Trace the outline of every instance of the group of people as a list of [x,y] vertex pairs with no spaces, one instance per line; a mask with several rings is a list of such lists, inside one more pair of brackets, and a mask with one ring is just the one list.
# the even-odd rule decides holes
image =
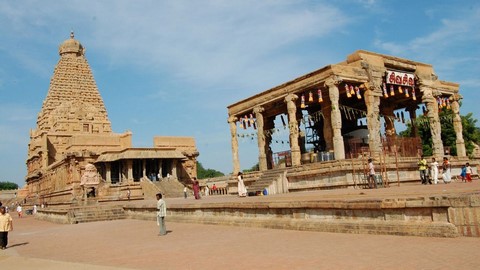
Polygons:
[[466,164],[462,166],[461,172],[460,176],[462,181],[468,182],[472,182],[472,169],[469,163],[467,162]]
[[[432,158],[432,161],[429,165],[424,156],[422,156],[418,163],[421,181],[423,185],[432,184],[432,179],[434,184],[438,184],[439,168],[440,164],[436,160],[435,158]],[[442,175],[442,179],[444,183],[450,183],[452,178],[451,173],[451,166],[450,162],[447,157],[444,157],[441,165]],[[462,180],[471,182],[472,169],[468,163],[465,164],[467,165],[463,165],[461,175]]]
[[[199,181],[194,177],[192,181],[192,188],[195,200],[196,199],[201,199],[201,189]],[[203,191],[205,197],[207,197],[209,196],[211,191],[214,192],[218,189],[214,183],[211,189],[210,188],[207,184],[204,188]],[[184,195],[185,200],[188,196],[188,190],[187,186],[184,186],[184,187],[183,191]]]

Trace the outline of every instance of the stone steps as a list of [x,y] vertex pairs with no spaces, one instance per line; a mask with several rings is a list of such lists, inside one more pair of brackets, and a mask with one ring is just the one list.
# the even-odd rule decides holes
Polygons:
[[286,169],[284,168],[280,168],[282,169],[274,169],[266,171],[261,175],[259,179],[248,186],[247,190],[249,194],[255,195],[260,192],[260,193],[266,188],[267,188],[280,177],[284,173]]
[[68,215],[71,223],[80,223],[100,221],[123,219],[127,218],[126,214],[122,206],[87,206],[85,207],[78,207],[70,209]]
[[160,190],[164,197],[168,198],[172,198],[183,197],[183,191],[184,185],[177,180],[173,179],[169,179],[171,180],[164,180],[156,182],[153,182]]

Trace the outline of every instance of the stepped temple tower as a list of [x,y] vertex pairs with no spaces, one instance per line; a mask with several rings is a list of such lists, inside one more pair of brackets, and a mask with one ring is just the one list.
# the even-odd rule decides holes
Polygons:
[[35,199],[35,203],[65,202],[82,199],[85,191],[81,190],[87,182],[97,185],[96,196],[114,198],[122,186],[132,187],[139,196],[146,194],[145,187],[139,183],[143,181],[156,181],[167,176],[176,180],[189,182],[192,177],[196,177],[196,158],[198,154],[193,137],[153,137],[153,148],[133,148],[131,142],[132,132],[119,133],[112,132],[111,124],[103,101],[95,81],[90,67],[85,57],[85,49],[72,32],[70,38],[62,43],[59,48],[60,59],[54,70],[47,96],[38,115],[36,129],[31,130],[28,150],[26,183],[28,188],[27,198]]
[[[383,156],[397,156],[401,158],[416,158],[423,153],[418,131],[419,125],[430,128],[432,155],[440,162],[444,156],[454,156],[459,159],[468,159],[462,132],[462,125],[459,109],[459,84],[438,79],[431,65],[397,57],[360,50],[349,55],[345,61],[329,65],[228,106],[228,121],[230,126],[233,164],[233,173],[240,172],[239,147],[239,140],[246,138],[258,143],[258,154],[259,168],[261,172],[281,167],[297,167],[307,163],[315,163],[334,160],[338,161],[365,156],[375,157],[377,161]],[[456,145],[451,149],[441,141],[441,121],[448,121],[452,123],[456,134]],[[412,124],[410,137],[400,136],[396,129],[408,123]],[[275,150],[279,140],[274,137],[284,131],[286,149]]]

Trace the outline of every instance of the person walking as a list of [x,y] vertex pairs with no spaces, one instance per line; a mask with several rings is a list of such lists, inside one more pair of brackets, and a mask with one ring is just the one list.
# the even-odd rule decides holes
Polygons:
[[377,184],[375,178],[375,171],[374,167],[373,160],[374,159],[370,158],[368,160],[368,171],[369,169],[368,176],[368,182],[369,188],[377,188]]
[[241,197],[245,197],[247,196],[247,192],[246,188],[244,184],[243,177],[243,173],[241,172],[239,172],[237,176],[238,184],[238,195]]
[[210,190],[209,189],[208,185],[206,185],[204,190],[205,196],[206,197],[210,196],[209,195]]
[[13,222],[12,218],[6,211],[5,207],[1,206],[0,209],[0,249],[5,250],[8,244],[8,233],[9,231],[13,231]]
[[187,199],[187,188],[185,185],[183,190],[184,196],[184,198]]
[[462,165],[460,176],[461,181],[463,182],[465,181],[466,183],[466,166],[464,165]]
[[472,173],[472,169],[467,161],[465,168],[466,166],[466,182],[472,182],[472,178],[471,177]]
[[419,167],[419,169],[421,181],[422,184],[427,185],[427,183],[432,184],[431,180],[429,178],[428,180],[427,171],[427,162],[424,156],[422,154],[420,161],[417,163]]
[[157,201],[157,224],[159,227],[159,234],[157,235],[161,236],[166,235],[165,217],[166,215],[166,204],[164,200],[162,199],[162,195],[161,193],[157,193],[156,195]]
[[447,157],[445,157],[443,158],[442,169],[442,177],[445,184],[450,183],[451,181],[451,165]]
[[432,158],[432,161],[430,165],[431,170],[431,174],[434,184],[437,184],[438,182],[438,165],[439,165],[435,158]]
[[199,182],[196,178],[195,176],[193,179],[193,183],[192,187],[194,194],[195,199],[200,199],[200,186]]
[[19,218],[22,218],[23,214],[23,212],[21,204],[18,204],[16,210]]

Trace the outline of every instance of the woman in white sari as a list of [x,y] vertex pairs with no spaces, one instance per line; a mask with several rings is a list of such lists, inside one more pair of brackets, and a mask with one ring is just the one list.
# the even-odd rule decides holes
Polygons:
[[246,197],[247,195],[247,191],[243,181],[243,176],[242,172],[239,172],[237,177],[238,181],[238,195],[241,197]]
[[443,158],[442,171],[443,171],[442,176],[444,183],[446,184],[451,182],[451,166],[449,161],[447,157],[445,157]]

